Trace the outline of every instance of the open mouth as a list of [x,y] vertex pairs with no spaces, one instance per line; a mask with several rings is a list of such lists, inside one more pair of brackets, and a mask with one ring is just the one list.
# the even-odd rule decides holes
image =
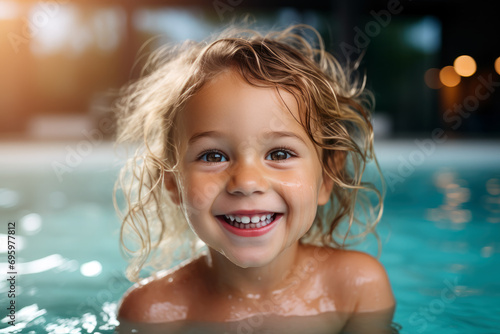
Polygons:
[[267,226],[277,219],[281,214],[277,213],[264,213],[256,215],[249,216],[235,215],[222,215],[216,216],[222,220],[226,223],[236,228],[244,230],[249,229],[256,229],[261,228]]

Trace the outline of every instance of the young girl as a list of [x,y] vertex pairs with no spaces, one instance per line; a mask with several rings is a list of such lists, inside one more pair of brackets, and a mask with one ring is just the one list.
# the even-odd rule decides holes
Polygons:
[[[141,269],[148,264],[153,268],[169,268],[174,261],[189,259],[172,269],[159,272],[137,283],[125,294],[119,308],[120,332],[205,333],[384,333],[389,332],[395,304],[388,278],[379,262],[367,254],[342,249],[351,228],[364,223],[365,234],[372,231],[382,212],[381,204],[356,211],[363,191],[372,190],[381,198],[374,186],[360,181],[365,165],[373,157],[369,102],[364,87],[328,53],[324,51],[321,38],[316,48],[304,37],[308,27],[296,26],[265,35],[249,30],[227,30],[208,43],[189,43],[157,52],[148,64],[143,78],[129,87],[120,102],[118,142],[140,144],[136,154],[122,172],[120,185],[126,201],[121,235],[124,248],[133,258],[126,274],[137,282]],[[336,236],[343,220],[347,226],[340,241]]]

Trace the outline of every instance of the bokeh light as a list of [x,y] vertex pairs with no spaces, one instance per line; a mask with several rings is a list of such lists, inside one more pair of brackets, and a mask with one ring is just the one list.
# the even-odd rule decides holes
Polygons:
[[91,261],[81,265],[80,270],[80,271],[83,276],[90,277],[94,277],[99,275],[102,271],[102,266],[100,262],[98,261]]
[[500,76],[500,57],[498,57],[495,61],[494,66],[496,71]]
[[464,77],[468,77],[474,74],[475,73],[477,68],[475,60],[470,56],[466,55],[463,55],[456,58],[453,65],[456,72],[460,75]]
[[487,258],[492,256],[494,252],[494,250],[492,246],[486,246],[481,249],[481,255],[483,258]]
[[424,80],[427,86],[432,89],[438,89],[442,87],[442,84],[439,77],[440,70],[437,68],[431,68],[426,71],[424,76]]
[[488,193],[493,196],[497,196],[500,195],[500,179],[498,178],[492,178],[488,180],[486,184],[486,188]]
[[454,87],[460,83],[461,79],[461,78],[456,72],[453,66],[447,66],[443,68],[442,68],[439,74],[440,82],[441,80],[442,84],[448,87]]
[[40,215],[36,213],[30,213],[21,218],[20,221],[21,226],[27,235],[33,235],[37,233],[41,230],[42,226],[42,219]]

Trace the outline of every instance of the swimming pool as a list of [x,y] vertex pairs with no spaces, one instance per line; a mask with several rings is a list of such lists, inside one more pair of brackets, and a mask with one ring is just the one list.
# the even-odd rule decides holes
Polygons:
[[[403,327],[400,333],[500,333],[500,142],[450,142],[433,147],[412,141],[378,143],[377,152],[388,183],[384,216],[379,228],[383,246],[381,261],[388,271],[398,304],[394,320]],[[10,301],[7,295],[12,286],[5,278],[0,281],[1,308],[0,317],[0,333],[112,333],[116,324],[116,303],[130,284],[123,275],[125,264],[119,253],[118,232],[119,223],[112,206],[111,195],[119,164],[109,144],[100,143],[87,150],[85,155],[75,156],[79,143],[44,144],[13,143],[0,145],[0,179],[1,273],[8,273],[5,248],[9,221],[15,221],[16,252],[15,283],[16,327],[9,326],[6,307]],[[373,252],[372,244],[368,242],[358,248]]]

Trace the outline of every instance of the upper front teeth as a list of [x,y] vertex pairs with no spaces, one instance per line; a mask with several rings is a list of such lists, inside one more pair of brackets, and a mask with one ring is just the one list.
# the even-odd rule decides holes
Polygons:
[[261,221],[264,221],[271,218],[273,214],[268,214],[266,215],[255,215],[251,217],[249,216],[243,216],[229,215],[225,215],[226,218],[232,220],[230,221],[235,221],[239,223],[247,224],[252,223],[257,223]]

